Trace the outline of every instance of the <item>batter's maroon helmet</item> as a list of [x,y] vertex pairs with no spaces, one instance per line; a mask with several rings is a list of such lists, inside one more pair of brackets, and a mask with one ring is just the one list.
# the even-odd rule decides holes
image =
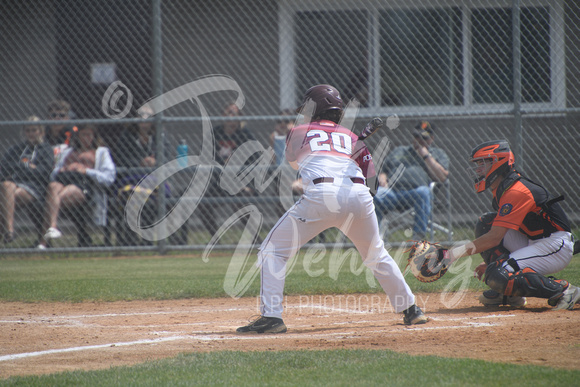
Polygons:
[[483,143],[474,148],[471,153],[471,161],[479,164],[474,167],[475,171],[475,176],[474,185],[476,192],[480,193],[486,190],[499,176],[507,174],[514,166],[515,161],[514,156],[510,148],[509,143],[505,140],[496,140]]
[[334,110],[340,113],[343,112],[344,104],[339,92],[335,87],[327,84],[323,84],[314,86],[307,90],[304,96],[302,104],[298,107],[297,112],[301,110],[310,99],[317,104],[312,117],[314,119],[331,110]]

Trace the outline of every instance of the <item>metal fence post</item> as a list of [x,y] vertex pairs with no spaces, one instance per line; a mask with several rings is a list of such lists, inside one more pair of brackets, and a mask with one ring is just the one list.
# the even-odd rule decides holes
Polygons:
[[[161,0],[153,0],[152,13],[152,51],[153,87],[154,95],[161,95],[163,91],[163,71],[162,48],[162,19]],[[165,138],[163,126],[163,110],[155,115],[155,119],[154,123],[156,138],[156,156],[157,166],[163,165],[166,162],[165,157]],[[157,189],[159,190],[157,199],[158,203],[157,210],[158,219],[163,219],[166,209],[166,202],[164,184],[165,178]],[[160,254],[165,254],[167,243],[165,239],[158,239],[158,250]]]
[[521,71],[521,45],[520,0],[513,0],[512,17],[512,26],[513,62],[513,92],[514,114],[514,149],[518,167],[519,169],[523,170],[524,165],[523,148],[523,133],[521,111],[522,94]]

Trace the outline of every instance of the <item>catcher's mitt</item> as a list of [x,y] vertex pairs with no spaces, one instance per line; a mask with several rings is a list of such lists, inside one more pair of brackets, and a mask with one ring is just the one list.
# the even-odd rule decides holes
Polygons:
[[421,282],[432,282],[437,280],[443,276],[447,271],[450,264],[448,250],[437,244],[433,244],[426,241],[420,241],[413,244],[409,251],[408,263],[414,276]]

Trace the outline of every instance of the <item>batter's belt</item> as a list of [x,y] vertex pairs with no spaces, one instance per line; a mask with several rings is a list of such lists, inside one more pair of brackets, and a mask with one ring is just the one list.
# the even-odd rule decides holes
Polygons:
[[[311,180],[313,181],[311,182],[316,185],[316,184],[325,183],[333,183],[335,179],[331,177],[322,177]],[[363,178],[359,178],[353,177],[349,179],[354,183],[357,184],[365,184],[365,182]]]

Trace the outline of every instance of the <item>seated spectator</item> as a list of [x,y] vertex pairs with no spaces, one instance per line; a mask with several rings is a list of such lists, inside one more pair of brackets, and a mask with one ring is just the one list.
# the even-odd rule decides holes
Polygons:
[[[285,156],[286,140],[288,134],[294,125],[295,121],[289,117],[293,116],[297,113],[290,109],[287,109],[280,112],[280,116],[289,116],[285,119],[279,120],[276,124],[273,131],[270,136],[270,144],[274,152],[277,167],[281,164],[291,167],[286,161]],[[297,196],[301,196],[304,192],[302,181],[300,177],[293,181],[291,185],[292,191],[292,195]],[[277,207],[276,211],[280,217],[287,211],[280,203]]]
[[[118,166],[127,167],[154,167],[156,164],[156,138],[152,122],[140,122],[129,127],[122,132],[115,149],[115,161]],[[140,114],[140,118],[146,119],[151,117],[153,112],[149,106],[144,106]]]
[[[273,131],[270,136],[270,144],[275,154],[276,160],[276,165],[279,165],[284,162],[285,158],[284,156],[285,152],[286,140],[287,135],[290,131],[294,124],[294,120],[289,118],[287,119],[283,119],[277,122],[275,126]],[[291,109],[287,109],[280,112],[280,116],[294,116],[295,113]]]
[[[223,125],[218,126],[214,129],[215,143],[215,155],[216,161],[222,165],[225,165],[230,157],[239,146],[248,141],[255,140],[255,138],[251,131],[239,120],[232,120],[230,121],[225,121]],[[216,221],[213,205],[202,205],[200,205],[201,217],[206,229],[213,236],[219,227]],[[205,196],[223,196],[226,194],[218,186],[217,177],[215,173]],[[222,115],[225,117],[234,117],[242,115],[239,109],[234,103],[227,103],[224,108]],[[250,187],[244,187],[239,195],[253,195],[255,191]],[[252,162],[256,158],[250,157],[248,162]]]
[[[77,126],[70,126],[63,124],[55,124],[53,125],[48,125],[45,134],[45,142],[53,147],[55,157],[55,161],[57,161],[60,154],[69,144],[72,133],[77,130]],[[60,121],[65,120],[70,120],[73,114],[69,103],[63,100],[54,100],[49,103],[47,108],[48,118],[50,120],[56,120]]]
[[101,141],[96,127],[90,124],[82,127],[72,135],[69,147],[63,151],[62,155],[51,174],[51,178],[46,197],[46,224],[47,230],[38,247],[42,249],[47,247],[47,240],[59,238],[63,235],[57,227],[58,218],[61,208],[77,208],[83,206],[88,209],[93,209],[93,220],[96,225],[106,226],[107,204],[107,197],[106,188],[113,184],[116,176],[116,169],[108,148],[101,145]]
[[[275,153],[276,161],[277,165],[285,161],[285,156],[286,138],[294,124],[294,120],[290,119],[282,120],[277,123],[274,130],[271,134],[270,139],[270,143]],[[292,182],[292,194],[295,196],[301,196],[304,192],[304,188],[302,182],[302,178],[299,177]],[[294,116],[295,112],[290,109],[286,109],[279,114],[282,116]],[[285,211],[285,210],[279,215],[281,216]]]
[[30,207],[33,202],[43,200],[50,175],[54,165],[53,151],[51,146],[43,142],[44,132],[44,126],[33,123],[41,120],[38,116],[31,116],[26,119],[31,123],[23,127],[24,141],[11,147],[4,156],[0,164],[0,211],[3,243],[7,244],[14,240],[14,221],[15,207]]
[[[220,164],[225,165],[229,158],[239,146],[248,141],[255,140],[255,138],[251,131],[245,126],[245,122],[238,120],[232,120],[230,121],[225,121],[224,124],[216,127],[214,132],[215,138],[215,149],[216,159]],[[240,116],[241,112],[235,103],[229,103],[224,107],[222,115],[225,117],[233,117]]]
[[[122,132],[115,148],[114,157],[117,167],[136,168],[140,167],[149,168],[155,167],[157,163],[157,146],[154,128],[152,122],[143,122],[130,126]],[[118,245],[135,245],[145,241],[137,239],[138,235],[128,228],[127,224],[122,219],[126,202],[141,179],[148,174],[143,171],[136,171],[128,170],[122,173],[118,173],[115,188],[118,207],[115,211],[115,219],[120,227],[117,229]],[[148,200],[142,212],[144,224],[152,225],[157,214],[157,208],[155,200]],[[152,116],[153,112],[150,107],[144,106],[140,112],[140,117],[146,119]],[[170,147],[169,143],[165,141],[163,154],[168,155]],[[169,187],[164,185],[165,195],[169,194]],[[164,161],[170,161],[165,156]],[[155,194],[151,198],[155,198]]]
[[449,156],[440,148],[433,146],[435,127],[427,121],[420,121],[411,133],[413,138],[412,145],[406,146],[400,146],[392,150],[387,156],[385,170],[378,175],[379,186],[374,200],[378,221],[381,222],[385,211],[412,208],[415,212],[413,231],[413,240],[421,240],[425,238],[428,223],[431,213],[431,193],[428,185],[433,181],[442,182],[448,178]]

